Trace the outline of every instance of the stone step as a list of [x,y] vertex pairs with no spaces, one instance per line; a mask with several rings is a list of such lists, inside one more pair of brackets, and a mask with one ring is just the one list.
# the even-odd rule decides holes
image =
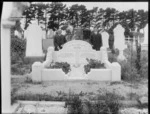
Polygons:
[[13,113],[20,113],[18,114],[25,113],[30,113],[35,114],[39,113],[39,114],[43,113],[54,114],[67,114],[67,108],[65,108],[65,102],[61,102],[55,101],[57,102],[53,101],[18,101],[18,104],[20,104],[16,111]]

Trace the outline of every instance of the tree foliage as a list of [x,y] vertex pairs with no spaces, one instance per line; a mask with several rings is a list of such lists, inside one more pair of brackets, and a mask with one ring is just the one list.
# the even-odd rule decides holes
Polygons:
[[[56,30],[60,28],[60,26],[65,25],[65,21],[69,21],[75,28],[78,25],[84,27],[82,28],[87,28],[93,27],[102,28],[108,31],[112,32],[112,30],[116,24],[120,23],[125,29],[125,36],[132,36],[131,30],[132,31],[139,31],[139,30],[144,28],[148,22],[148,11],[140,10],[137,11],[132,9],[125,11],[120,12],[114,8],[108,8],[104,9],[96,7],[90,10],[87,9],[86,6],[82,5],[75,4],[70,7],[66,7],[66,5],[61,2],[53,2],[49,4],[31,4],[31,6],[23,12],[23,14],[26,18],[26,24],[25,29],[26,29],[33,19],[38,19],[38,22],[42,21],[45,22],[45,27],[50,28],[54,30]],[[48,21],[46,21],[46,19],[48,16]]]

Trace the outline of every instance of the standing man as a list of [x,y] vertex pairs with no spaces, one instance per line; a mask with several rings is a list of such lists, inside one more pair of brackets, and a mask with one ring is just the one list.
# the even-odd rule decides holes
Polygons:
[[100,48],[102,45],[102,37],[100,33],[98,33],[98,29],[96,28],[94,28],[94,30],[92,34],[91,35],[91,41],[90,41],[93,47],[93,49],[98,50],[100,50]]
[[58,30],[56,36],[55,34],[54,41],[55,51],[57,51],[61,49],[62,49],[63,44],[67,42],[66,41],[65,36],[64,37],[61,33],[63,32],[60,30]]

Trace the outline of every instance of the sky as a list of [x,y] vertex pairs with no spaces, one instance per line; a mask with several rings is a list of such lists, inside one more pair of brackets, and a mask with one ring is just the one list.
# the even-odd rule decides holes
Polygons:
[[106,9],[107,7],[114,8],[119,11],[125,11],[133,8],[135,10],[144,9],[142,10],[148,11],[148,2],[62,2],[68,6],[68,7],[74,5],[72,4],[77,4],[81,5],[81,4],[85,5],[87,9],[93,9],[91,8],[96,7]]

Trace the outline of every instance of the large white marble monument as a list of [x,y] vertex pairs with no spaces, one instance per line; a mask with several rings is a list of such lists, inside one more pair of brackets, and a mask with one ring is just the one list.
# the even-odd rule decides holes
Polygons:
[[[108,61],[108,57],[106,48],[102,46],[100,51],[93,50],[91,45],[88,42],[80,40],[73,40],[66,43],[65,43],[62,49],[58,51],[54,51],[54,49],[53,47],[49,47],[46,59],[46,61],[42,63],[38,62],[35,62],[32,66],[32,80],[37,82],[45,81],[58,80],[77,79],[81,79],[85,80],[86,79],[90,80],[109,81],[120,81],[121,79],[121,66],[117,63],[112,63],[112,64]],[[84,65],[87,65],[88,63],[87,58],[90,59],[94,59],[100,61],[105,64],[106,69],[91,69],[91,72],[87,74],[85,73],[84,69]],[[63,72],[61,68],[59,69],[45,68],[51,64],[53,64],[56,62],[67,62],[70,66],[70,71],[66,74]]]
[[118,59],[121,60],[125,60],[126,59],[124,55],[123,54],[123,50],[128,47],[125,45],[125,39],[124,32],[125,30],[119,23],[114,30],[114,47],[118,49],[119,50],[119,54]]
[[109,48],[109,34],[105,31],[101,33],[102,37],[102,42],[104,47]]
[[141,43],[142,49],[143,50],[148,50],[148,24],[147,24],[144,29],[144,40],[142,44]]
[[39,57],[43,56],[42,43],[42,39],[43,35],[42,28],[41,30],[40,26],[38,26],[37,22],[32,23],[34,24],[29,25],[28,29],[27,27],[26,36],[27,41],[26,50],[26,57]]

